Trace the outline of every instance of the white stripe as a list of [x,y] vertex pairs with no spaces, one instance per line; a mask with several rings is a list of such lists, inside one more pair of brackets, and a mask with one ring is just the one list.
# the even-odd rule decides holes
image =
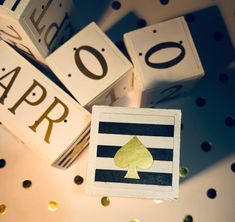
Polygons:
[[[153,124],[172,125],[176,124],[175,123],[175,118],[171,116],[150,115],[138,114],[129,114],[125,113],[121,114],[115,113],[116,114],[110,113],[101,113],[99,117],[99,121],[108,122],[115,122],[130,123],[134,123]],[[115,118],[112,117],[115,115]]]
[[[173,137],[163,137],[141,136],[137,136],[140,141],[147,147],[152,148],[162,148],[173,149],[174,139]],[[107,145],[122,146],[124,145],[133,138],[133,135],[126,135],[108,134],[99,134],[97,144],[100,145]]]
[[113,189],[123,191],[121,192],[126,192],[127,189],[134,190],[134,189],[139,190],[147,190],[167,192],[171,192],[172,190],[172,186],[167,186],[155,185],[137,184],[120,183],[106,182],[99,182],[95,181],[93,186],[95,186],[95,187],[109,190]]
[[[153,162],[152,166],[148,169],[137,169],[138,172],[148,172],[165,173],[172,173],[172,162],[170,161],[153,161]],[[113,158],[103,158],[97,157],[96,160],[96,169],[114,170],[125,171],[126,169],[126,172],[128,168],[121,168],[115,165],[114,160]]]

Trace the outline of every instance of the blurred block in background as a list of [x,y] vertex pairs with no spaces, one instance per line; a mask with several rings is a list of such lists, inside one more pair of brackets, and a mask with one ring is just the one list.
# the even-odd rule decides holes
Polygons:
[[23,1],[15,0],[16,1],[8,0],[0,1],[0,38],[22,51],[27,55],[45,64],[44,58],[52,51],[68,39],[74,34],[74,29],[69,16],[72,13],[73,5],[71,0],[63,1],[49,0],[45,1],[27,0]]

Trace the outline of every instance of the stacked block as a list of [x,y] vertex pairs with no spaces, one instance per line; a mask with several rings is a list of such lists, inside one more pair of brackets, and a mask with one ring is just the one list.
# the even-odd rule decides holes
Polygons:
[[87,189],[89,194],[144,198],[157,199],[174,199],[178,197],[179,177],[179,161],[180,139],[181,113],[179,110],[164,110],[140,108],[114,107],[102,106],[93,106],[92,115],[91,132],[89,152]]
[[175,19],[174,19],[143,28],[126,34],[124,36],[124,40],[129,54],[134,65],[135,90],[139,95],[142,107],[152,106],[156,103],[165,101],[169,99],[172,99],[188,91],[200,78],[204,76],[204,72],[197,51],[186,23],[184,17],[180,17]]
[[27,55],[45,64],[45,57],[52,51],[68,39],[74,34],[74,29],[69,17],[71,11],[73,6],[71,0],[67,1],[47,0],[43,1],[29,0],[19,1],[21,0],[0,0],[0,38],[24,52]]
[[92,105],[97,104],[109,105],[119,98],[126,94],[132,87],[132,65],[111,41],[101,30],[95,23],[91,23],[73,37],[53,53],[47,57],[46,61],[51,69],[70,91],[79,103],[84,106],[89,110],[91,110]]

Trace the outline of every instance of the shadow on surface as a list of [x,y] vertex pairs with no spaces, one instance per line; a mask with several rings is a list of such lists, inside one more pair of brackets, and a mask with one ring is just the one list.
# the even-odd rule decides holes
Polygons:
[[99,1],[89,0],[83,1],[85,0],[74,0],[75,10],[74,10],[72,19],[75,20],[77,20],[77,26],[75,31],[77,32],[83,28],[90,23],[94,21],[95,21],[97,24],[104,14],[104,13],[110,6],[112,1],[110,0],[105,0]]
[[139,18],[134,12],[130,12],[115,24],[108,30],[107,29],[106,33],[109,37],[123,53],[129,60],[130,58],[126,49],[125,45],[123,41],[123,35],[128,32],[138,29],[138,22]]
[[[205,77],[201,80],[197,86],[192,92],[190,96],[176,100],[157,105],[156,107],[163,108],[177,108],[182,109],[183,117],[183,127],[181,141],[181,166],[185,166],[189,168],[189,173],[185,180],[210,167],[219,161],[225,158],[235,152],[235,142],[234,138],[235,132],[235,80],[235,70],[227,67],[235,60],[235,53],[221,14],[217,7],[213,6],[187,15],[185,17],[191,32],[192,36],[205,71]],[[228,170],[230,170],[230,163],[228,163]],[[200,104],[201,98],[204,102]]]

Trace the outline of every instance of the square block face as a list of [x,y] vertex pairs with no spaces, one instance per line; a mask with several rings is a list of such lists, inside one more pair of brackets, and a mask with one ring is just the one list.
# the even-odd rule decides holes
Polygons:
[[174,199],[178,197],[179,175],[179,160],[180,138],[181,112],[178,110],[164,110],[100,106],[99,106],[93,106],[89,153],[88,180],[88,192],[92,194],[157,199]]
[[144,90],[162,86],[166,86],[170,83],[199,78],[203,76],[204,72],[198,55],[189,30],[187,25],[183,17],[174,19],[151,26],[128,33],[124,35],[124,38],[126,46],[134,65],[136,74],[139,76],[139,80]]
[[[112,84],[112,88],[118,80],[132,71],[132,65],[111,41],[98,27],[95,23],[91,23],[48,57],[46,60],[49,66],[70,91],[80,104],[84,106],[95,100],[97,96],[98,96],[108,89]],[[126,84],[131,85],[131,81]]]
[[27,8],[24,12],[20,21],[23,27],[31,39],[37,47],[40,53],[45,57],[52,51],[60,45],[69,39],[74,33],[73,27],[69,17],[72,6],[72,0],[62,1],[52,0],[42,1],[30,1],[30,2]]
[[1,121],[8,129],[28,146],[45,159],[49,160],[51,164],[63,154],[74,147],[76,143],[89,126],[90,122],[90,116],[88,112],[52,82],[25,60],[9,46],[1,40],[0,45],[0,111]]

